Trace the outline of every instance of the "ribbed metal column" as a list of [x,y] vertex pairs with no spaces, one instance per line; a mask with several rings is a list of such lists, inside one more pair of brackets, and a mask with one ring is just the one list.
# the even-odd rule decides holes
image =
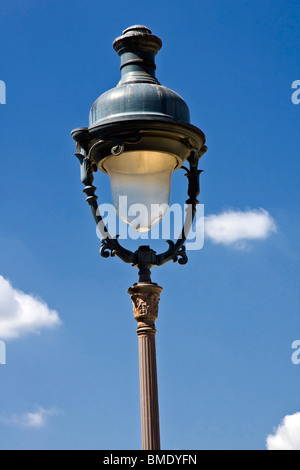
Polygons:
[[159,406],[158,401],[157,369],[156,360],[156,352],[155,337],[156,331],[155,324],[158,314],[158,305],[162,288],[156,284],[152,283],[138,283],[128,289],[130,295],[133,303],[134,316],[138,323],[137,333],[139,340],[139,358],[140,380],[141,421],[142,441],[142,450],[160,450]]

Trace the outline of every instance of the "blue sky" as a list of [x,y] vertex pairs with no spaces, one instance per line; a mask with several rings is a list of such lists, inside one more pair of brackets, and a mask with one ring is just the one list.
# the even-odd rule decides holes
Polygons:
[[[207,219],[204,249],[191,252],[186,266],[171,263],[153,270],[153,281],[163,286],[157,329],[157,350],[162,449],[266,449],[266,440],[271,434],[275,436],[269,448],[277,445],[285,426],[299,429],[300,365],[292,364],[292,343],[299,338],[299,245],[300,105],[292,103],[292,82],[300,79],[299,56],[299,2],[295,0],[253,0],[117,1],[0,0],[0,79],[6,83],[6,105],[0,105],[1,139],[0,204],[0,337],[6,344],[6,365],[0,365],[0,449],[140,449],[138,354],[136,327],[127,288],[137,281],[137,271],[117,259],[104,259],[98,255],[100,242],[82,192],[71,129],[88,125],[89,110],[96,98],[119,81],[119,59],[112,48],[113,40],[132,24],[146,24],[164,43],[156,59],[158,81],[179,93],[189,105],[192,123],[206,132],[208,152],[202,159],[201,198]],[[172,189],[172,202],[185,201],[186,181],[177,174]],[[109,182],[100,176],[96,183],[102,202],[110,202]],[[227,237],[220,236],[220,223]]]

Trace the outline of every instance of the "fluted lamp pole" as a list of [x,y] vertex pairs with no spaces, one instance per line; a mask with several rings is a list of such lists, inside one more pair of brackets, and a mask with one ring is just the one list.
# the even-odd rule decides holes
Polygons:
[[158,315],[158,305],[162,288],[154,283],[137,283],[127,290],[130,295],[133,303],[134,317],[138,323],[137,331],[139,343],[140,390],[141,412],[142,448],[145,450],[160,450],[159,410],[157,376],[155,335],[156,333],[155,322]]
[[[198,128],[190,124],[190,115],[188,106],[178,94],[159,83],[155,75],[155,56],[163,44],[146,26],[136,25],[126,29],[114,42],[113,46],[121,59],[121,78],[117,86],[102,94],[95,102],[90,110],[89,127],[78,128],[72,131],[72,136],[75,141],[81,170],[81,180],[84,185],[84,193],[99,231],[102,235],[100,254],[105,258],[115,256],[139,269],[139,281],[128,289],[133,305],[134,317],[137,322],[139,349],[142,450],[160,450],[159,412],[155,336],[156,332],[155,322],[158,315],[158,306],[162,288],[151,281],[151,269],[171,261],[186,265],[187,259],[185,242],[194,218],[200,190],[198,162],[207,149],[203,132]],[[99,170],[110,177],[113,200],[117,214],[137,231],[147,231],[165,215],[168,209],[172,172],[182,168],[188,180],[188,198],[185,202],[191,209],[192,217],[186,216],[182,231],[177,241],[166,240],[169,248],[158,254],[148,246],[141,246],[134,252],[123,247],[120,243],[117,235],[111,236],[99,210],[94,182],[94,174]],[[136,203],[143,204],[147,209],[138,222],[128,212],[124,213],[122,202],[126,195],[128,207]],[[153,205],[161,207],[159,212],[152,211]]]

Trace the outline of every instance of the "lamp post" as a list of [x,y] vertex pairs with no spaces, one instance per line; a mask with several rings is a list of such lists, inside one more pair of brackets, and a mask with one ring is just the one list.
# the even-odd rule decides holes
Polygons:
[[[91,211],[102,237],[100,253],[103,257],[115,256],[139,269],[139,281],[128,289],[133,304],[134,316],[138,324],[137,331],[139,343],[140,385],[142,442],[142,450],[160,450],[159,414],[155,339],[155,322],[157,318],[161,287],[151,281],[151,268],[162,265],[171,260],[183,265],[188,261],[184,244],[196,212],[197,200],[200,191],[198,161],[206,151],[205,136],[201,130],[191,124],[188,106],[178,94],[168,88],[160,85],[155,75],[155,56],[162,45],[161,40],[144,26],[136,25],[127,29],[114,41],[113,46],[121,59],[121,79],[116,87],[104,93],[96,100],[91,109],[89,127],[79,128],[72,131],[72,136],[76,142],[77,154],[81,168],[81,178]],[[123,247],[116,236],[112,237],[104,223],[98,207],[94,175],[97,169],[110,176],[113,199],[116,211],[119,216],[138,231],[147,231],[164,216],[168,208],[172,172],[183,167],[188,180],[188,198],[186,202],[191,208],[191,216],[186,216],[181,234],[176,242],[168,240],[168,250],[158,254],[148,246],[141,246],[134,252]],[[122,201],[125,196],[129,206],[136,203],[142,204],[147,208],[146,215],[140,218],[138,223],[123,210]],[[161,211],[150,210],[154,205],[159,206]],[[189,167],[183,166],[184,161],[188,163]]]

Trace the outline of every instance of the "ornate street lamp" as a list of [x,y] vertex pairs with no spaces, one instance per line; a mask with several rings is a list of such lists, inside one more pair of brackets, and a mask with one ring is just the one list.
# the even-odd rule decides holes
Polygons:
[[[142,449],[147,450],[160,450],[159,416],[155,343],[155,323],[158,313],[158,304],[162,288],[151,281],[150,271],[152,267],[162,265],[171,260],[183,264],[188,261],[184,245],[195,215],[199,192],[199,176],[198,161],[207,149],[203,132],[191,124],[188,106],[178,94],[168,88],[161,86],[155,76],[155,56],[162,46],[161,40],[152,34],[150,30],[144,26],[136,25],[127,29],[114,41],[113,46],[121,59],[121,79],[116,87],[102,94],[95,102],[90,111],[89,128],[79,128],[72,131],[72,136],[76,143],[78,157],[81,167],[81,178],[91,211],[102,237],[100,254],[105,258],[115,256],[139,269],[139,282],[128,289],[133,303],[134,316],[138,323],[137,333],[139,338],[140,381],[142,440]],[[164,216],[168,207],[172,172],[183,167],[188,180],[188,198],[186,202],[192,209],[192,216],[187,216],[180,236],[176,242],[168,240],[168,250],[158,254],[148,246],[141,246],[134,252],[122,247],[116,235],[112,237],[104,223],[97,204],[96,188],[93,184],[94,174],[98,170],[109,175],[111,184],[114,205],[119,217],[139,231],[147,231]],[[137,203],[142,204],[148,209],[138,223],[125,212],[121,202],[126,195],[128,206]],[[154,205],[166,208],[165,211],[151,211]],[[189,167],[183,165],[187,160]]]

